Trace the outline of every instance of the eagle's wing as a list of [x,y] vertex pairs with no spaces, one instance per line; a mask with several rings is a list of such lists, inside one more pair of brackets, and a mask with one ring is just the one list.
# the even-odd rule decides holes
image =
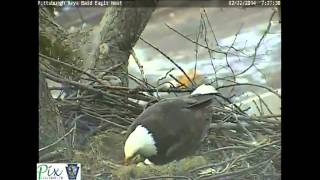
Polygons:
[[[194,151],[194,150],[189,148],[196,148],[197,146],[190,147],[188,141],[191,139],[187,137],[180,140],[181,141],[176,141],[176,143],[172,145],[168,149],[166,153],[167,158],[172,160],[176,159],[180,159],[184,157]],[[183,154],[181,153],[181,149],[185,150]]]
[[185,107],[188,108],[194,108],[207,106],[213,101],[211,100],[215,97],[212,95],[203,95],[199,96],[189,96],[185,98],[182,99],[185,101]]

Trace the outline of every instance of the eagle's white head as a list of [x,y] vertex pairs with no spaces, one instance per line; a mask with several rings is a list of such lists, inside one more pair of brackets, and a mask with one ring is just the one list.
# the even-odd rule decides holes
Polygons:
[[155,143],[155,141],[152,135],[148,130],[148,129],[140,125],[138,125],[134,131],[130,134],[125,143],[124,149],[125,157],[125,163],[128,164],[132,159],[138,155],[140,155],[146,158],[157,154],[157,149]]

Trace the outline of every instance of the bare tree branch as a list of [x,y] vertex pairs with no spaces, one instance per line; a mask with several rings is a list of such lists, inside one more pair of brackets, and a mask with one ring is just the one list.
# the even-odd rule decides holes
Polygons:
[[165,57],[179,69],[187,78],[193,86],[195,86],[194,82],[193,82],[183,69],[177,64],[168,56],[159,49],[154,46],[142,38],[140,37],[141,40],[156,50],[160,53]]

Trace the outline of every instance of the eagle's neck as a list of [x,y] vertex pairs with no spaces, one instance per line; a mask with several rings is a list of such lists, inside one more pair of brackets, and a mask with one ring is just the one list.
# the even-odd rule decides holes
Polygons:
[[151,133],[148,129],[140,125],[138,126],[137,126],[135,130],[131,133],[126,141],[125,146],[125,152],[126,156],[132,156],[137,153],[138,153],[144,156],[145,157],[149,157],[157,154],[156,142],[155,141]]

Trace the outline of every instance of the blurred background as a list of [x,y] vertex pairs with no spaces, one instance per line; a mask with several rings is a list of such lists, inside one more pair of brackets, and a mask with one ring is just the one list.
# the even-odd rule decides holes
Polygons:
[[[232,45],[243,53],[249,56],[228,56],[228,61],[235,73],[240,72],[247,68],[251,63],[255,48],[268,27],[270,17],[274,10],[273,8],[219,8],[215,7],[201,8],[184,8],[180,7],[168,8],[161,7],[156,9],[141,36],[142,38],[161,50],[171,58],[192,77],[195,73],[195,79],[201,83],[205,79],[214,80],[215,74],[212,66],[212,62],[216,69],[216,76],[221,78],[232,75],[230,69],[226,67],[226,60],[224,55],[216,53],[211,58],[207,49],[198,47],[166,26],[168,25],[189,38],[195,40],[199,35],[201,16],[208,20],[205,35],[203,29],[200,33],[200,39],[206,37],[209,47],[216,49],[218,43],[220,47],[227,47]],[[270,28],[257,50],[255,66],[236,78],[237,83],[253,83],[269,87],[273,89],[281,90],[281,25],[279,22],[279,16],[276,14],[272,19]],[[170,69],[175,68],[169,73],[179,78],[180,82],[189,83],[183,75],[180,70],[162,55],[147,44],[139,40],[134,48],[137,57],[142,65],[147,81],[151,84],[155,85],[158,79],[164,76]],[[70,32],[75,32],[82,28],[89,28],[99,23],[106,8],[75,8],[66,7],[54,10],[56,21]],[[260,94],[267,91],[260,88],[248,86],[242,86],[234,89],[231,95],[228,89],[221,89],[222,93],[228,96],[233,95],[239,100],[247,98],[255,93]],[[137,77],[142,79],[139,68],[132,56],[130,56],[129,63],[129,73]],[[129,86],[135,88],[136,84],[130,80]],[[177,83],[168,76],[167,80],[175,84]],[[194,71],[197,58],[197,63],[196,74]],[[232,48],[229,52],[236,52]],[[212,27],[213,33],[209,27],[209,24]],[[204,10],[206,13],[206,17],[204,17]],[[199,43],[204,44],[203,40]],[[219,85],[223,85],[223,81]]]

